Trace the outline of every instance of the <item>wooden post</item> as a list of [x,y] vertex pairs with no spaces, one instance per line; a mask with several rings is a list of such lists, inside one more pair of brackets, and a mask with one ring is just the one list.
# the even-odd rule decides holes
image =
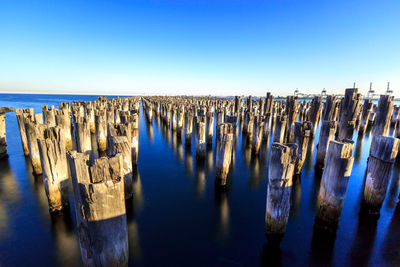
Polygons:
[[363,205],[362,210],[369,215],[379,217],[381,207],[386,196],[386,194],[393,167],[399,148],[400,139],[383,136],[374,136],[371,145],[368,161],[364,191]]
[[317,159],[316,163],[317,167],[321,168],[322,169],[324,167],[326,155],[328,150],[330,140],[334,140],[337,125],[337,121],[322,121],[320,132],[319,141],[317,148]]
[[269,91],[266,95],[266,99],[264,107],[264,115],[268,114],[268,113],[272,114],[273,104],[273,99],[274,99],[270,92]]
[[107,124],[110,123],[115,123],[115,117],[114,119],[115,115],[114,110],[111,106],[106,112],[107,118]]
[[8,157],[7,151],[6,132],[6,128],[5,113],[7,112],[11,112],[16,111],[12,108],[6,107],[0,107],[0,159],[3,159]]
[[260,97],[259,102],[259,109],[260,115],[262,115],[263,117],[265,110],[264,108],[266,100],[264,97]]
[[191,145],[192,134],[193,128],[193,116],[191,112],[188,112],[184,115],[186,115],[185,126],[186,124],[185,135],[185,145],[186,147],[190,147]]
[[297,116],[297,97],[295,96],[287,96],[286,103],[286,109],[287,121],[288,121],[287,126],[290,130],[291,125],[294,124],[295,121]]
[[205,158],[205,149],[206,145],[205,134],[205,126],[204,117],[197,117],[196,120],[196,136],[195,140],[196,146],[196,159],[199,160],[204,160]]
[[250,96],[252,95],[248,96],[247,101],[247,110],[248,112],[252,112],[252,103],[253,105],[252,100],[252,96]]
[[44,121],[44,125],[45,123],[48,127],[52,127],[56,126],[55,110],[53,105],[50,110],[47,105],[43,105],[42,108],[43,115]]
[[237,114],[240,110],[242,106],[242,97],[238,96],[235,96],[235,111]]
[[367,98],[364,102],[362,110],[361,120],[360,122],[359,135],[364,133],[368,125],[370,115],[373,105],[372,100],[368,99]]
[[301,172],[304,162],[306,158],[308,143],[311,135],[312,127],[312,126],[311,122],[306,121],[308,122],[297,122],[296,121],[294,125],[292,125],[290,137],[289,142],[297,145],[297,156],[295,168],[294,173],[295,175],[299,175]]
[[394,96],[385,95],[381,95],[378,104],[378,109],[376,115],[375,123],[373,127],[373,135],[378,136],[380,135],[387,136],[390,124],[390,121],[393,110],[394,102]]
[[181,141],[181,138],[183,130],[184,118],[184,111],[183,107],[181,107],[178,109],[177,120],[177,136]]
[[341,214],[349,180],[351,173],[354,159],[352,156],[354,142],[350,140],[345,140],[341,142],[334,140],[330,141],[326,158],[325,167],[322,176],[321,184],[318,199],[318,207],[316,217],[315,225],[322,228],[335,231]]
[[88,165],[89,161],[89,155],[72,151],[67,154],[69,159],[74,193],[75,205],[75,210],[77,222],[77,229],[82,258],[84,266],[127,266],[128,262],[128,236],[126,220],[124,193],[124,180],[122,172],[122,156],[119,154],[112,158],[104,158],[96,159],[92,165]]
[[219,141],[217,142],[216,153],[216,180],[215,182],[217,186],[226,186],[226,180],[231,162],[232,158],[233,140],[233,132],[234,128],[232,124],[226,123],[219,126],[222,132],[222,136],[219,136]]
[[271,113],[265,113],[264,120],[263,138],[265,140],[267,140],[270,135],[271,129]]
[[394,105],[394,107],[391,119],[391,125],[396,126],[398,124],[400,116],[400,106]]
[[166,119],[165,119],[168,126],[169,127],[171,120],[171,115],[172,105],[170,104],[168,104],[165,110],[166,114]]
[[151,103],[149,103],[149,106],[146,110],[147,117],[149,122],[151,123],[152,122],[153,114],[153,108]]
[[56,111],[55,117],[57,125],[60,126],[61,129],[64,136],[64,140],[65,146],[66,151],[71,151],[73,147],[72,132],[72,130],[71,119],[68,112],[64,110],[56,110],[55,113]]
[[358,88],[348,88],[345,92],[345,97],[341,100],[340,107],[338,126],[338,141],[342,141],[346,139],[352,139],[353,134],[355,127],[356,119],[361,107],[361,96],[358,92]]
[[271,159],[269,165],[268,177],[269,181],[268,184],[266,205],[265,226],[265,232],[269,241],[279,243],[282,239],[285,231],[289,216],[290,208],[290,199],[292,188],[292,182],[296,159],[297,151],[297,145],[293,144],[284,145],[276,143],[273,143],[271,149]]
[[7,151],[6,132],[5,113],[0,113],[0,159],[7,158],[8,156]]
[[124,179],[124,185],[125,199],[131,198],[133,193],[133,179],[132,155],[131,146],[126,136],[109,136],[109,157],[113,157],[119,153],[122,155],[122,172]]
[[252,112],[246,112],[244,117],[243,124],[243,132],[247,134],[248,134],[250,140],[251,140],[253,132],[254,118],[254,113]]
[[369,117],[368,120],[368,127],[367,129],[371,127],[369,126],[373,126],[375,122],[376,113],[375,112],[371,112]]
[[[125,116],[121,116],[121,121],[123,125],[122,124],[118,126],[122,130],[121,126],[122,127],[127,129],[122,131],[126,132],[125,131],[127,132],[122,135],[125,135],[127,138],[131,146],[132,162],[133,166],[136,166],[138,161],[139,145],[139,117],[137,113],[133,113],[133,115],[131,111],[131,114]],[[152,124],[149,121],[150,125]],[[128,132],[129,130],[130,134]]]
[[40,113],[36,113],[35,115],[34,113],[33,120],[36,124],[43,124],[44,120],[43,122],[43,115]]
[[208,111],[206,114],[206,140],[207,146],[212,146],[214,129],[214,112],[212,111]]
[[33,108],[29,108],[31,109],[17,109],[15,110],[18,123],[22,147],[23,147],[23,152],[25,156],[28,156],[29,154],[28,142],[27,139],[25,127],[25,119],[28,115],[29,116],[33,117],[34,115]]
[[264,124],[263,120],[265,119],[261,116],[255,116],[253,126],[252,146],[252,152],[254,155],[258,155],[259,154],[262,141],[263,137]]
[[25,124],[26,134],[29,151],[29,155],[31,160],[33,171],[33,175],[37,176],[42,174],[41,160],[38,146],[38,142],[37,139],[39,138],[43,138],[45,125],[41,124],[37,124],[34,122],[29,121],[29,119],[25,118]]
[[282,144],[284,140],[285,135],[285,131],[287,120],[286,116],[282,116],[278,115],[276,118],[275,123],[275,128],[274,133],[273,142],[280,143]]
[[106,113],[103,111],[97,111],[97,113],[95,116],[95,128],[97,143],[100,154],[106,152],[107,148],[107,128]]
[[325,104],[323,111],[322,120],[325,121],[334,121],[337,119],[337,115],[339,107],[339,103],[340,101],[334,96],[330,95],[328,96],[327,96]]
[[68,205],[68,168],[63,131],[59,126],[50,128],[44,130],[44,138],[38,138],[38,144],[41,160],[41,166],[43,173],[43,182],[48,200],[50,212],[60,211],[59,210]]
[[171,127],[172,131],[176,131],[177,126],[178,112],[176,107],[175,106],[172,110],[171,117]]
[[223,109],[218,109],[217,112],[216,126],[217,125],[221,123],[224,123],[225,114]]
[[87,105],[86,108],[86,117],[89,123],[90,127],[90,132],[91,134],[95,134],[96,133],[95,128],[95,111],[92,105]]
[[308,119],[308,121],[310,121],[312,125],[311,135],[314,136],[315,134],[319,123],[321,111],[322,109],[322,98],[319,96],[315,96],[312,100],[310,105],[310,109]]
[[136,166],[138,162],[139,144],[139,129],[137,128],[133,128],[132,131],[131,143],[132,155],[132,160],[133,166]]
[[92,149],[91,140],[90,123],[86,118],[82,117],[77,117],[76,120],[76,127],[75,131],[76,139],[77,151],[82,153],[91,152]]

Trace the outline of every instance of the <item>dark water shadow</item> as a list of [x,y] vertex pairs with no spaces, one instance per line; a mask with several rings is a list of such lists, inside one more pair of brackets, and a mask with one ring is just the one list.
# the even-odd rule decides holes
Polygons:
[[377,221],[364,216],[360,216],[358,222],[357,229],[355,235],[349,255],[349,261],[352,266],[368,266],[374,245],[376,237],[377,225]]
[[260,264],[260,266],[264,267],[269,266],[282,266],[282,251],[280,247],[275,244],[272,244],[268,242],[267,243],[263,245],[262,250]]
[[389,226],[387,229],[385,236],[383,240],[382,246],[380,249],[380,254],[381,252],[383,262],[389,265],[393,266],[397,265],[400,261],[400,236],[398,233],[398,229],[400,229],[400,205],[398,204],[391,219]]
[[334,247],[336,239],[336,232],[327,231],[321,228],[314,225],[311,244],[310,255],[309,259],[310,263],[309,266],[331,266],[333,261],[334,255]]
[[315,168],[314,178],[313,181],[313,185],[311,193],[311,198],[310,207],[312,211],[316,210],[318,201],[318,197],[320,188],[323,171],[323,170],[319,168]]

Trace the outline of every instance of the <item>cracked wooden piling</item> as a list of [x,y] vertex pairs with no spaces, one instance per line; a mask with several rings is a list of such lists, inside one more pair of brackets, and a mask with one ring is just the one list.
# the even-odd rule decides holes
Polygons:
[[290,208],[290,198],[292,189],[293,177],[297,154],[297,145],[293,144],[282,145],[284,144],[273,143],[271,149],[271,160],[269,165],[268,178],[268,184],[266,204],[265,227],[265,233],[269,241],[280,243],[284,235],[289,216]]
[[400,139],[383,136],[374,136],[372,141],[368,160],[365,185],[364,189],[362,211],[368,215],[376,217],[379,217],[381,207],[385,198],[394,163],[399,149]]
[[38,145],[41,161],[41,166],[43,174],[43,182],[49,205],[50,212],[60,211],[61,210],[68,205],[68,184],[69,180],[68,167],[65,145],[65,139],[62,128],[58,126],[45,129],[43,138],[38,138]]
[[350,140],[345,140],[341,142],[333,140],[330,141],[325,163],[325,167],[322,176],[320,189],[318,197],[318,207],[315,222],[315,226],[331,231],[336,231],[343,206],[347,189],[348,183],[352,170],[354,159],[352,156],[354,142]]
[[128,236],[125,207],[124,190],[124,180],[122,172],[122,157],[119,153],[115,157],[109,158],[104,157],[97,159],[91,165],[89,159],[89,155],[73,151],[68,153],[68,158],[70,163],[71,175],[73,185],[75,204],[75,210],[77,222],[77,230],[83,264],[86,266],[127,266],[128,262]]

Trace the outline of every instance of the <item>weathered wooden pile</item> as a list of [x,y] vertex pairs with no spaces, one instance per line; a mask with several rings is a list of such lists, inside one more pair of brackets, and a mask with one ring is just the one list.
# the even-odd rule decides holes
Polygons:
[[7,148],[6,134],[6,130],[5,113],[14,111],[14,109],[9,107],[0,107],[0,159],[3,159],[8,157]]
[[[45,190],[48,200],[50,213],[59,211],[69,205],[68,198],[68,190],[71,176],[73,186],[75,207],[78,225],[77,229],[83,262],[87,266],[125,266],[128,261],[128,248],[125,203],[125,199],[131,198],[133,194],[133,176],[138,160],[138,150],[140,97],[132,97],[109,99],[100,96],[97,100],[86,102],[75,101],[71,103],[60,103],[59,108],[43,106],[42,113],[35,114],[33,108],[15,110],[19,127],[22,146],[25,156],[29,156],[32,166],[34,176],[38,177],[42,176]],[[5,129],[3,113],[13,110],[1,108],[0,113],[1,132],[1,155],[6,155]]]
[[[190,146],[194,141],[197,163],[204,161],[207,148],[215,142],[216,164],[216,174],[215,183],[218,188],[226,186],[230,167],[235,158],[235,152],[239,129],[241,130],[248,148],[255,157],[259,154],[261,146],[269,144],[269,137],[272,136],[272,142],[268,174],[269,180],[266,207],[266,235],[270,240],[277,241],[282,239],[289,216],[291,189],[294,179],[298,179],[305,161],[309,141],[313,146],[315,135],[319,134],[316,167],[323,170],[316,217],[314,226],[334,232],[337,227],[344,201],[353,163],[353,136],[356,130],[359,136],[372,129],[373,139],[368,163],[367,180],[364,200],[367,211],[370,215],[378,213],[386,192],[389,177],[398,149],[398,139],[387,137],[390,124],[396,129],[395,137],[399,132],[399,108],[393,106],[394,98],[387,95],[381,95],[378,105],[374,105],[370,99],[365,99],[363,104],[357,88],[350,88],[345,90],[345,96],[340,99],[334,96],[327,96],[325,100],[317,96],[310,101],[300,101],[294,96],[288,96],[286,100],[274,100],[270,94],[255,100],[250,96],[244,99],[240,96],[234,99],[182,97],[145,97],[143,103],[145,112],[150,120],[152,115],[159,116],[166,127],[180,136],[185,136],[185,145]],[[384,161],[387,172],[379,172],[376,168],[382,168]],[[388,145],[377,144],[383,137]],[[213,136],[214,120],[216,124],[215,140]]]
[[[182,157],[182,142],[190,153],[185,165],[192,170],[190,147],[194,146],[199,175],[205,176],[202,165],[213,166],[206,160],[212,158],[212,146],[216,147],[215,184],[217,189],[225,190],[229,179],[229,174],[235,161],[235,153],[240,130],[247,150],[254,157],[258,157],[263,147],[268,149],[272,138],[268,171],[268,184],[266,201],[265,232],[268,240],[279,243],[284,235],[290,212],[292,184],[300,177],[309,144],[313,147],[315,135],[319,135],[315,168],[323,170],[314,227],[332,232],[336,231],[344,202],[353,164],[353,137],[356,130],[360,139],[367,133],[373,135],[366,173],[362,212],[369,216],[378,217],[387,189],[393,166],[399,150],[400,125],[400,109],[394,105],[394,98],[383,94],[376,105],[369,99],[362,100],[357,88],[346,89],[344,97],[327,96],[325,100],[318,96],[309,101],[300,101],[294,96],[289,96],[284,100],[275,100],[270,93],[263,97],[256,99],[237,96],[233,99],[202,97],[155,96],[108,99],[101,97],[97,101],[85,102],[61,103],[58,108],[43,106],[42,113],[34,114],[33,109],[15,109],[17,117],[24,154],[30,157],[34,175],[42,175],[51,213],[68,205],[68,177],[72,178],[79,237],[83,261],[87,266],[124,265],[127,261],[126,219],[124,200],[133,197],[133,178],[138,160],[139,117],[140,99],[142,103],[145,117],[150,125],[154,119],[163,125],[162,131],[173,132],[173,146],[177,149],[178,157]],[[0,157],[6,155],[6,150],[4,113],[12,109],[0,109]],[[395,129],[392,137],[388,137],[390,125]]]
[[[270,241],[281,241],[288,220],[290,207],[290,188],[295,178],[300,174],[307,144],[315,136],[317,127],[321,123],[316,164],[316,168],[323,169],[320,189],[318,199],[318,206],[315,221],[315,227],[335,233],[342,209],[353,164],[353,137],[355,130],[361,137],[368,130],[372,128],[373,136],[367,170],[362,212],[374,216],[379,216],[379,211],[385,197],[393,165],[399,149],[399,139],[387,136],[390,124],[398,130],[399,126],[399,114],[398,107],[394,108],[394,97],[382,94],[377,105],[373,105],[372,100],[366,99],[363,105],[357,88],[346,89],[344,98],[338,99],[333,96],[328,96],[323,104],[321,97],[315,97],[309,102],[297,102],[296,97],[288,97],[286,103],[276,101],[274,107],[275,124],[269,169],[269,182],[267,194],[266,215],[266,234]],[[400,137],[396,131],[395,136]]]

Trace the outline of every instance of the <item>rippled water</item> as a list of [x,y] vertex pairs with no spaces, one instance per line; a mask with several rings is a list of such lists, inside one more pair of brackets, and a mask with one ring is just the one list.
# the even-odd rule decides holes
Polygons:
[[[134,187],[134,199],[127,202],[129,245],[129,261],[131,265],[158,266],[224,266],[295,265],[342,266],[346,265],[363,266],[367,265],[388,266],[400,266],[400,207],[395,209],[398,201],[400,164],[396,163],[380,218],[376,224],[358,217],[362,195],[364,177],[371,138],[368,131],[362,140],[354,134],[355,145],[354,152],[355,160],[337,233],[335,238],[328,238],[313,231],[313,227],[321,175],[314,169],[319,132],[309,145],[307,158],[301,176],[294,185],[290,218],[280,249],[268,246],[264,233],[264,224],[269,143],[264,143],[259,159],[252,157],[239,132],[235,162],[229,175],[227,192],[216,191],[214,186],[215,172],[215,153],[208,149],[206,162],[201,165],[196,164],[194,149],[186,150],[183,142],[157,119],[150,124],[141,112],[139,143],[139,161]],[[7,266],[41,265],[76,266],[81,265],[79,246],[74,230],[76,225],[73,204],[73,197],[70,190],[70,209],[63,213],[51,216],[48,211],[48,205],[42,181],[33,177],[29,160],[23,155],[15,113],[8,113],[6,117],[9,160],[0,161],[0,265]],[[60,102],[76,100],[95,100],[97,96],[13,95],[0,95],[0,106],[12,106],[18,108],[34,107],[35,112],[41,112],[41,104],[56,105]]]

